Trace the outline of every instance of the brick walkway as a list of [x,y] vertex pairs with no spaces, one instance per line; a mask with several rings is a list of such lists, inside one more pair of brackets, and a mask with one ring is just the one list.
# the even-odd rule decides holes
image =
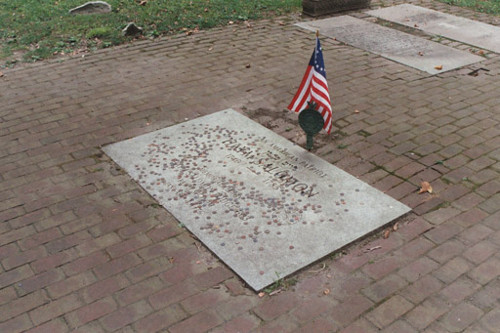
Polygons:
[[[180,226],[177,221],[100,151],[102,146],[232,106],[289,139],[304,142],[297,128],[295,115],[283,112],[299,83],[312,48],[314,36],[293,26],[293,18],[254,23],[253,30],[239,24],[179,38],[139,42],[60,63],[44,63],[6,71],[0,81],[0,332],[133,331],[203,332],[262,332],[379,332],[498,332],[500,312],[500,56],[487,53],[489,59],[466,68],[432,76],[326,38],[322,39],[337,128],[333,135],[319,137],[316,154],[414,208],[413,212],[398,221],[399,228],[384,239],[380,232],[291,276],[287,289],[272,296],[259,297]],[[414,4],[493,23],[495,18],[431,1],[418,1]],[[431,182],[435,193],[416,194],[422,179]],[[442,42],[464,50],[471,47],[443,40]],[[467,74],[478,68],[477,76]]]

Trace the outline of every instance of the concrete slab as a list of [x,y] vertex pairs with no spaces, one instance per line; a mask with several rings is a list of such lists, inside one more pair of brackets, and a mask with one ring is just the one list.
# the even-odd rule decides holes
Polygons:
[[370,11],[366,12],[373,16],[407,26],[419,29],[425,32],[438,35],[495,52],[500,53],[500,27],[448,14],[425,8],[409,4],[404,4]]
[[321,34],[353,46],[379,55],[394,61],[432,74],[436,74],[485,60],[484,58],[462,51],[458,50],[421,38],[402,32],[349,16],[339,16],[320,20],[297,23],[301,27],[313,31],[319,30]]
[[229,109],[108,146],[103,150],[124,169],[146,190],[255,290],[259,290],[384,225],[409,211],[408,207],[233,110]]

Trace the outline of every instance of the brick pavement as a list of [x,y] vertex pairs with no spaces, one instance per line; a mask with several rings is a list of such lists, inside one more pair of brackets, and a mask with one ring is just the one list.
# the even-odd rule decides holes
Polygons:
[[[293,26],[294,17],[255,22],[252,30],[240,24],[187,36],[140,42],[61,62],[48,62],[5,71],[0,81],[0,200],[0,332],[105,332],[109,331],[228,332],[378,332],[494,332],[499,328],[500,288],[500,95],[500,56],[488,53],[484,62],[434,77],[326,38],[322,39],[334,106],[336,133],[319,137],[315,153],[414,208],[413,212],[398,220],[399,228],[384,239],[379,232],[293,275],[286,290],[260,298],[192,236],[100,150],[102,146],[232,106],[289,139],[301,143],[305,140],[297,129],[295,115],[282,112],[294,93],[310,54],[314,36]],[[412,2],[430,8],[498,24],[498,18],[430,1]],[[416,194],[422,179],[432,183],[434,194]],[[471,47],[444,40],[446,44],[465,50]],[[467,75],[478,68],[477,76]]]

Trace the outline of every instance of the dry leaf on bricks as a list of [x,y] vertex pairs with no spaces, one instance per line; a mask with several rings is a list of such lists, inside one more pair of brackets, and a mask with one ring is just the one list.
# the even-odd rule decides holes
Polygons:
[[423,181],[421,183],[421,187],[418,193],[420,194],[425,192],[432,193],[433,191],[432,187],[429,182]]

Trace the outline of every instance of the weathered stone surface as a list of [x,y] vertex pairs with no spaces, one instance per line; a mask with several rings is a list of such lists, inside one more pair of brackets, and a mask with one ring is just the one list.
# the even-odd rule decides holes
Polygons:
[[103,1],[91,1],[93,2],[88,2],[82,5],[69,10],[69,13],[74,14],[87,14],[106,13],[111,12],[112,8],[109,4]]
[[253,288],[258,290],[363,236],[409,211],[409,208],[237,112],[230,109],[107,146],[104,150],[155,198]]
[[367,14],[410,27],[419,29],[429,33],[440,35],[447,38],[465,43],[496,52],[500,52],[500,28],[492,25],[444,13],[421,7],[409,4],[404,4],[370,11]]
[[303,28],[314,31],[319,30],[321,34],[331,37],[355,47],[377,54],[394,61],[432,74],[436,74],[474,63],[484,60],[484,58],[465,52],[458,50],[421,38],[402,32],[349,16],[340,16],[321,20],[297,23],[297,25]]
[[134,22],[130,22],[122,31],[123,35],[127,36],[131,36],[139,34],[142,34],[143,29],[142,28],[137,26]]

